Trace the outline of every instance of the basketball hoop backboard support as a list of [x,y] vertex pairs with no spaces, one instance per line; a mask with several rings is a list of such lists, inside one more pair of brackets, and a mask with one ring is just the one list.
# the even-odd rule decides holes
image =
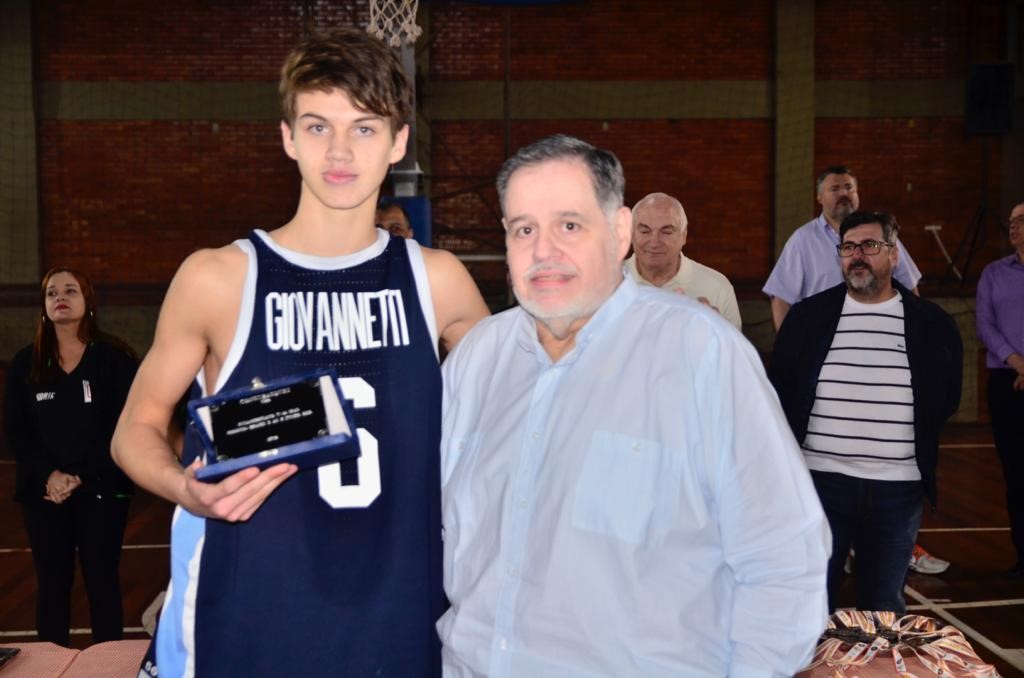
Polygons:
[[[392,48],[399,50],[399,57],[403,68],[412,86],[414,102],[416,98],[415,84],[416,70],[414,44],[422,31],[416,23],[416,16],[418,9],[419,0],[369,0],[370,20],[366,30]],[[417,161],[416,137],[417,137],[415,110],[412,119],[408,121],[409,131],[406,152],[402,159],[393,166],[390,173],[396,197],[412,197],[418,194],[419,178],[421,174]]]
[[[417,162],[416,131],[416,115],[415,110],[409,123],[409,132],[406,152],[402,159],[393,167],[390,173],[392,177],[395,193],[399,197],[412,197],[418,194],[419,177],[422,173]],[[415,86],[415,50],[413,44],[403,43],[400,49],[400,56],[403,67],[413,87],[414,101],[416,97]]]

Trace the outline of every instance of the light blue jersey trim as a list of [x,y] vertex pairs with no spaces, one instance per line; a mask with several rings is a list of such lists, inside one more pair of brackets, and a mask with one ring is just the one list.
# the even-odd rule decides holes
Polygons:
[[[206,520],[192,514],[179,506],[175,508],[171,532],[171,581],[168,587],[158,626],[156,640],[156,655],[160,677],[191,678],[195,675],[195,639],[196,599],[205,534]],[[234,244],[247,254],[248,263],[234,337],[212,392],[218,392],[227,381],[243,356],[251,328],[257,276],[257,263],[255,249],[249,240],[239,239]],[[209,395],[206,386],[205,370],[201,368],[196,378],[203,396]]]
[[178,506],[172,520],[171,543],[171,582],[168,588],[161,614],[156,637],[156,655],[161,678],[192,678],[195,674],[195,611],[201,555],[205,536],[205,519],[196,516]]

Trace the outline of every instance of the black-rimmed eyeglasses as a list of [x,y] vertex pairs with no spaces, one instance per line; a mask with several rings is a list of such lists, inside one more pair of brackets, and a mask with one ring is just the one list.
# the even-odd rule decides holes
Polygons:
[[887,246],[892,247],[893,245],[887,242],[869,239],[859,243],[848,241],[837,245],[837,249],[839,256],[844,258],[851,257],[858,248],[864,255],[874,255],[879,253],[883,246]]

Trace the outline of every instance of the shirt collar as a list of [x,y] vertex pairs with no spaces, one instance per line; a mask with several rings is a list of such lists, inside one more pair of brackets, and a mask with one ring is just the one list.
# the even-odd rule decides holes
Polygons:
[[[637,257],[635,252],[623,262],[626,272],[635,276],[635,281],[640,285],[644,285],[653,286],[653,284],[643,278],[639,272],[637,264]],[[680,250],[680,262],[678,270],[668,282],[672,281],[679,277],[685,269],[688,260],[683,252]]]
[[830,225],[825,218],[823,212],[818,215],[815,221],[819,229],[823,230],[829,239],[834,242],[837,246],[840,242],[838,233]]
[[[569,364],[574,362],[592,340],[596,336],[618,323],[625,310],[630,306],[639,294],[639,284],[624,270],[623,280],[613,293],[603,303],[576,335],[574,348],[559,360],[559,364]],[[516,333],[517,341],[522,349],[537,356],[540,361],[550,364],[550,358],[538,339],[535,319],[521,307],[517,307],[516,311],[520,316]]]
[[630,273],[637,274],[635,275],[639,276],[639,272],[637,267],[636,260],[637,256],[635,251],[631,256],[627,257],[624,262],[624,269]]

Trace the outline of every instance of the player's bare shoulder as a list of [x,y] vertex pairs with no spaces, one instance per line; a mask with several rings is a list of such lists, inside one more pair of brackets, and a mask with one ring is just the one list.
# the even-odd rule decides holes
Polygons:
[[235,245],[231,244],[220,248],[200,249],[189,255],[180,266],[172,282],[172,290],[187,293],[191,303],[198,304],[197,310],[210,305],[215,306],[223,303],[225,296],[239,296],[243,284],[248,264],[248,255]]
[[[452,295],[460,292],[460,287],[472,286],[472,291],[478,295],[475,285],[465,267],[454,254],[446,250],[425,247],[421,247],[424,265],[426,269],[430,284],[433,302],[440,321],[443,310],[447,308],[452,300]],[[444,326],[439,323],[439,330]]]
[[423,247],[423,259],[430,283],[432,301],[434,306],[439,334],[447,349],[451,350],[463,335],[478,321],[490,314],[477,287],[465,266],[450,251]]
[[233,243],[223,247],[197,250],[188,256],[181,264],[171,283],[165,302],[165,311],[174,315],[195,328],[209,339],[214,348],[226,338],[229,343],[238,316],[248,264],[248,255]]
[[433,248],[431,247],[421,246],[424,262],[430,275],[444,275],[449,272],[454,267],[465,269],[463,265],[453,253],[447,250]]

